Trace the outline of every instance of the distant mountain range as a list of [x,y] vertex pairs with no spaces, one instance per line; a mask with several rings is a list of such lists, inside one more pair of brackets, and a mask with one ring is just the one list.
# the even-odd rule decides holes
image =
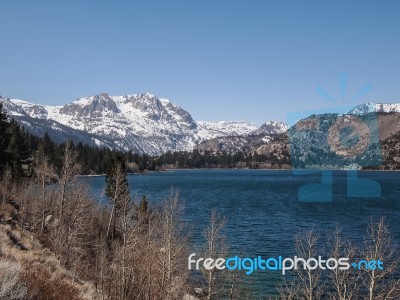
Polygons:
[[380,113],[379,112],[385,113],[396,112],[400,112],[400,103],[379,103],[367,102],[367,103],[356,106],[356,107],[348,112],[350,114],[364,114],[374,112]]
[[[119,96],[111,96],[104,93],[95,96],[79,98],[64,106],[53,106],[34,104],[23,100],[7,98],[0,96],[0,100],[8,112],[9,116],[14,119],[31,132],[42,137],[46,131],[54,141],[60,143],[68,139],[78,142],[121,150],[131,150],[137,153],[145,153],[151,155],[157,155],[170,151],[190,151],[196,148],[200,150],[223,151],[234,153],[239,151],[263,153],[270,151],[278,151],[280,145],[287,150],[288,145],[281,136],[289,129],[286,123],[274,121],[269,121],[258,127],[253,123],[242,121],[223,121],[215,122],[195,121],[187,111],[168,100],[159,98],[150,93]],[[367,102],[352,109],[349,113],[356,114],[366,114],[372,112],[400,112],[400,104],[388,104]],[[390,134],[397,133],[397,129],[387,129],[390,125],[386,124],[385,128]]]
[[31,132],[40,136],[47,132],[54,141],[61,143],[67,139],[92,145],[103,146],[116,149],[156,155],[169,151],[192,150],[197,144],[210,139],[227,136],[242,136],[256,132],[268,134],[272,134],[285,131],[288,127],[280,122],[268,122],[259,128],[252,123],[243,121],[224,121],[214,122],[194,121],[189,112],[166,99],[160,99],[150,93],[119,96],[111,96],[104,93],[91,97],[79,98],[64,106],[53,106],[34,104],[23,100],[7,98],[0,96],[0,100],[8,112],[9,116],[17,121]]

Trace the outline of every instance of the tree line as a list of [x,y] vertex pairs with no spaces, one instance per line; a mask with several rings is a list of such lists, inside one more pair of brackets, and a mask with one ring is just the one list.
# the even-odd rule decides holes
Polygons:
[[[96,147],[81,143],[75,144],[69,141],[71,147],[76,154],[77,161],[81,166],[80,171],[82,175],[95,174],[106,174],[113,157],[117,155],[123,158],[126,163],[128,172],[133,173],[161,170],[165,168],[260,168],[265,161],[279,167],[283,164],[291,164],[289,159],[282,161],[273,153],[260,154],[243,151],[239,151],[235,153],[229,153],[225,151],[201,151],[196,149],[192,151],[179,151],[173,152],[169,151],[159,156],[153,156],[135,153],[131,151],[119,151],[101,147]],[[19,125],[16,121],[8,119],[5,111],[0,102],[0,174],[3,174],[6,167],[10,168],[13,178],[18,179],[32,176],[34,168],[39,164],[40,159],[44,153],[57,173],[61,172],[62,164],[61,156],[63,157],[66,143],[58,144],[52,141],[47,133],[40,137],[34,135]]]

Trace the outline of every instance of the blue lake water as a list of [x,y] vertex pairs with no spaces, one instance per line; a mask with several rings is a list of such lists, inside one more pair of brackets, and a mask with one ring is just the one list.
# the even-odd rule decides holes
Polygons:
[[[371,218],[378,219],[381,215],[385,215],[396,244],[400,244],[400,172],[368,171],[358,173],[360,177],[372,179],[381,184],[382,194],[380,198],[348,198],[346,184],[347,173],[343,171],[333,171],[333,201],[325,203],[306,203],[298,201],[297,194],[300,187],[308,183],[318,183],[322,177],[317,174],[295,175],[292,171],[274,170],[178,170],[165,172],[133,175],[129,175],[131,195],[139,200],[144,194],[155,206],[167,197],[171,188],[178,188],[185,207],[184,218],[188,223],[188,230],[192,230],[191,246],[194,252],[202,246],[204,226],[209,218],[210,210],[214,208],[227,220],[225,232],[228,238],[231,253],[255,257],[259,255],[264,257],[291,256],[295,255],[294,236],[301,230],[313,229],[323,235],[334,231],[336,226],[340,226],[345,234],[353,241],[362,243],[366,232],[366,228]],[[275,286],[284,277],[278,272],[257,271],[252,275],[246,277],[247,283],[243,288],[255,295],[267,295],[276,294]],[[106,201],[102,193],[104,189],[104,177],[88,177],[95,196]]]

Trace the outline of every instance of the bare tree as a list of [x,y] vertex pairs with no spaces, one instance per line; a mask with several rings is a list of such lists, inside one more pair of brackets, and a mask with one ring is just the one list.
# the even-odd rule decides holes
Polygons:
[[62,222],[63,217],[65,202],[65,196],[67,184],[72,180],[81,172],[81,167],[77,160],[77,155],[73,147],[72,141],[68,140],[65,144],[63,157],[62,162],[62,166],[61,173],[59,177],[59,181],[61,190],[60,196],[59,219],[59,224],[63,223]]
[[[361,273],[358,271],[353,269],[345,270],[345,271],[335,268],[329,274],[329,278],[333,288],[329,293],[330,299],[347,300],[358,299],[359,294]],[[355,246],[343,237],[341,231],[339,227],[337,227],[333,235],[333,239],[328,240],[328,246],[332,249],[330,253],[329,257],[334,258],[338,260],[343,257],[352,258],[356,257],[357,250]]]
[[[113,284],[108,286],[109,294],[120,299],[129,299],[130,287],[128,282],[131,272],[129,265],[127,252],[130,232],[133,225],[133,205],[130,195],[125,163],[122,159],[117,159],[111,169],[107,174],[106,181],[106,192],[111,205],[106,232],[103,241],[101,242],[104,259],[108,259],[111,264],[107,271]],[[104,278],[104,267],[102,273]]]
[[183,206],[180,201],[179,196],[179,191],[171,190],[170,194],[164,203],[162,209],[159,219],[159,227],[160,233],[159,237],[161,246],[158,252],[158,259],[161,270],[161,278],[159,278],[160,290],[160,298],[165,299],[175,299],[180,292],[186,281],[187,270],[185,262],[183,258],[188,236],[186,225],[182,220]]
[[112,240],[116,232],[117,226],[123,223],[124,214],[123,210],[128,207],[128,203],[131,202],[126,172],[124,165],[124,162],[118,162],[112,169],[112,173],[108,175],[106,179],[107,185],[107,195],[109,199],[111,206],[111,210],[106,236],[109,237],[111,228],[112,230]]
[[9,165],[7,164],[5,169],[4,172],[2,180],[2,197],[1,206],[6,203],[7,199],[10,197],[12,188],[13,188],[13,184],[12,171]]
[[364,250],[362,254],[363,259],[368,262],[373,261],[378,262],[379,260],[383,264],[382,268],[377,268],[377,264],[372,268],[367,266],[362,278],[363,284],[366,288],[368,293],[368,299],[372,300],[379,299],[398,299],[400,296],[400,279],[392,279],[394,273],[399,272],[399,265],[400,259],[393,243],[392,242],[392,238],[384,217],[382,217],[379,221],[375,223],[371,221],[367,230],[368,235],[365,241]]
[[133,203],[129,195],[129,189],[126,195],[125,193],[120,205],[120,215],[119,217],[120,229],[122,237],[122,241],[120,245],[120,256],[120,291],[121,299],[129,299],[129,287],[128,278],[130,278],[130,273],[128,269],[128,252],[127,254],[129,240],[129,236],[134,232],[133,213]]
[[[224,218],[220,217],[215,209],[213,211],[212,209],[209,223],[205,229],[204,234],[206,241],[206,246],[204,252],[204,257],[213,259],[222,258],[226,257],[227,252],[226,241],[226,236],[222,233],[226,223]],[[223,292],[224,290],[227,279],[226,272],[225,270],[219,270],[215,268],[210,270],[202,269],[207,285],[207,299],[210,300],[215,296]]]
[[[282,285],[278,289],[282,299],[305,299],[309,300],[320,299],[324,290],[324,283],[321,279],[321,270],[318,268],[312,270],[312,269],[305,267],[301,267],[293,270],[295,276],[292,281],[287,281]],[[313,230],[302,232],[296,236],[295,241],[297,255],[306,260],[309,258],[313,258],[317,256],[319,235]]]
[[162,272],[159,267],[160,251],[163,247],[156,241],[162,234],[160,229],[161,227],[161,217],[149,209],[147,200],[144,196],[139,204],[135,206],[134,217],[136,226],[131,229],[128,240],[129,240],[128,249],[130,263],[134,265],[132,267],[134,274],[132,279],[133,279],[137,292],[138,298],[150,300],[161,294],[159,282],[160,282],[159,278],[162,278]]
[[59,254],[60,260],[62,264],[75,273],[82,266],[82,257],[86,255],[85,250],[86,244],[90,238],[91,231],[92,231],[91,227],[94,226],[92,219],[93,215],[96,211],[96,208],[93,204],[94,202],[90,195],[89,187],[79,182],[74,182],[72,188],[68,190],[67,195],[68,201],[64,207],[64,216],[61,223],[59,225],[55,230],[57,234],[55,236],[53,242],[55,248],[55,252]]
[[50,178],[54,177],[54,171],[53,166],[49,163],[49,159],[43,154],[41,158],[41,162],[39,164],[35,169],[36,177],[41,188],[41,200],[39,205],[41,213],[40,228],[40,232],[42,233],[44,229],[46,221],[46,217],[48,212],[53,212],[55,208],[51,208],[49,207],[46,195],[47,191],[46,190],[46,186],[48,183]]
[[[114,239],[103,239],[103,246],[99,247],[99,251],[97,263],[99,276],[99,283],[105,299],[178,299],[186,288],[187,268],[184,257],[187,238],[187,228],[181,218],[182,208],[178,193],[173,191],[164,202],[161,209],[155,213],[142,207],[139,212],[132,208],[132,202],[124,202],[126,207],[120,205],[113,219],[117,221],[117,234]],[[113,237],[108,215],[105,236],[109,231],[109,237]]]
[[[294,276],[293,280],[287,280],[282,286],[277,287],[282,299],[320,299],[321,296],[340,300],[363,299],[376,300],[398,299],[400,296],[400,279],[398,279],[400,258],[397,254],[396,246],[392,242],[391,234],[385,222],[384,216],[379,221],[375,223],[371,221],[367,229],[367,236],[363,245],[356,247],[344,238],[341,233],[340,229],[337,228],[328,244],[330,249],[328,256],[335,258],[347,257],[358,261],[358,267],[345,270],[336,269],[330,270],[325,282],[322,278],[320,270],[305,270],[299,269],[294,271]],[[300,257],[315,257],[317,246],[318,236],[313,231],[304,233],[296,237],[296,250]]]
[[[226,278],[221,280],[225,281],[224,285],[228,291],[228,295],[230,300],[236,299],[240,299],[245,295],[241,294],[240,295],[242,286],[244,284],[245,272],[246,271],[242,271],[236,270],[235,272],[225,271],[224,269],[223,273],[220,274],[220,279],[222,275]],[[251,285],[253,283],[248,280],[246,282],[247,285]],[[248,298],[250,297],[249,293],[247,293],[246,297]]]

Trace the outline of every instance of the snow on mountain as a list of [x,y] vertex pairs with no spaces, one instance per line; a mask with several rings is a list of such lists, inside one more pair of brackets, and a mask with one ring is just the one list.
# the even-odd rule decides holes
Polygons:
[[4,97],[0,95],[0,102],[3,103],[3,106],[9,115],[18,116],[25,116],[26,114],[23,108],[18,105],[13,103],[10,98]]
[[389,103],[385,104],[379,103],[377,105],[376,103],[376,108],[377,112],[387,112],[387,113],[391,112],[395,112],[399,113],[400,111],[400,103]]
[[258,128],[253,124],[244,122],[249,126],[245,126],[245,130],[239,130],[239,132],[233,132],[229,135],[220,136],[216,138],[209,138],[197,145],[197,149],[205,152],[206,150],[215,152],[220,151],[225,151],[229,153],[235,153],[241,151],[252,152],[261,145],[269,143],[277,135],[286,132],[288,128],[287,124],[279,121],[268,121]]
[[[242,121],[195,122],[187,111],[166,99],[160,99],[150,93],[119,96],[112,96],[105,93],[94,96],[79,98],[64,106],[56,106],[40,105],[17,99],[7,99],[6,107],[10,116],[17,118],[36,133],[40,133],[45,131],[60,132],[65,131],[69,128],[68,136],[72,136],[76,133],[85,133],[89,139],[88,143],[125,150],[155,155],[168,151],[191,150],[199,143],[205,140],[222,136],[249,134],[257,128],[254,124]],[[34,131],[28,124],[30,119],[37,126]],[[46,128],[46,124],[54,128]],[[57,136],[58,141],[61,136]]]
[[[9,115],[33,133],[42,136],[46,131],[58,144],[70,138],[75,142],[79,142],[123,150],[130,150],[134,152],[155,155],[170,151],[191,150],[195,148],[203,150],[212,149],[231,151],[239,151],[246,147],[250,149],[263,144],[268,144],[275,136],[288,130],[288,126],[284,122],[269,121],[258,127],[252,123],[241,121],[222,121],[216,122],[194,121],[189,112],[168,100],[158,98],[150,93],[119,96],[111,96],[104,93],[95,96],[79,98],[64,106],[39,105],[18,99],[0,98]],[[371,112],[400,112],[400,104],[388,104],[367,102],[352,109],[349,113],[360,114]]]
[[348,112],[350,114],[363,114],[373,112],[383,112],[387,113],[392,112],[400,112],[400,103],[379,103],[367,102],[367,103],[359,105],[353,109]]
[[244,135],[248,134],[257,129],[256,125],[252,123],[244,121],[224,121],[214,122],[198,121],[197,123],[199,136],[204,140],[211,139],[216,137],[227,136],[233,136]]
[[260,126],[258,129],[254,130],[251,134],[256,135],[265,134],[263,135],[279,134],[284,132],[288,130],[288,126],[286,123],[278,121],[268,121]]

